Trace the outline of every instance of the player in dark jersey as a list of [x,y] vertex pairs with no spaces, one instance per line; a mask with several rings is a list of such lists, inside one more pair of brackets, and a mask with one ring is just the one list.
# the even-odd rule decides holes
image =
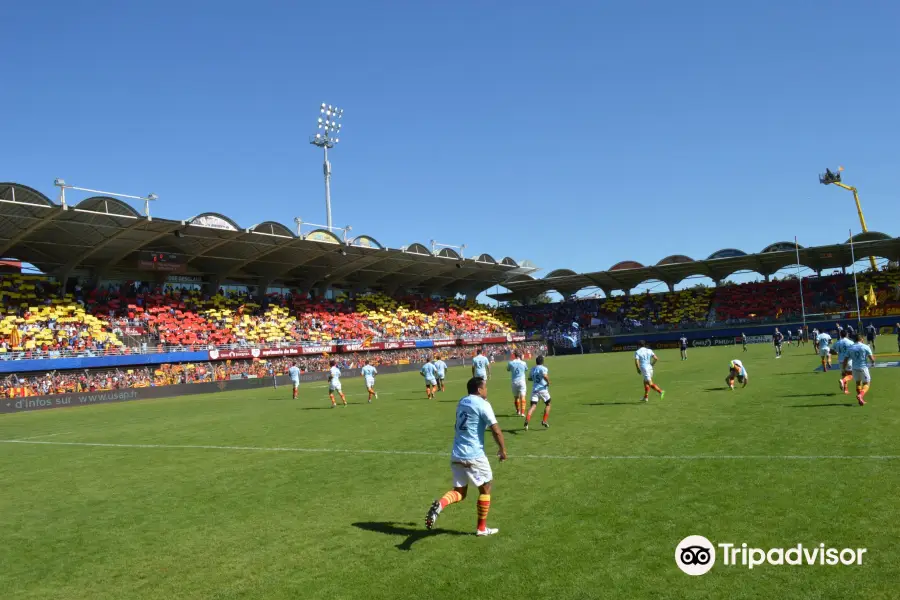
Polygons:
[[688,341],[686,337],[682,336],[679,340],[679,344],[681,356],[681,361],[687,360],[687,353]]
[[871,322],[865,329],[866,335],[867,343],[874,353],[876,345],[875,342],[877,334],[877,330]]
[[776,328],[774,333],[773,340],[775,348],[776,358],[781,358],[782,352],[782,347],[784,339],[784,335]]

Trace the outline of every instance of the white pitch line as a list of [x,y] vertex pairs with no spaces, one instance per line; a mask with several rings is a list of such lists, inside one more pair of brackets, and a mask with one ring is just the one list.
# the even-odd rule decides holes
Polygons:
[[[139,444],[87,442],[64,442],[21,439],[0,440],[0,443],[38,445],[113,448],[136,449],[220,450],[229,451],[319,453],[374,455],[405,455],[447,457],[446,452],[317,448],[201,445]],[[587,460],[606,461],[629,460],[676,460],[680,461],[701,460],[900,460],[900,455],[581,455],[528,455],[512,455],[513,459],[517,458],[547,460]]]
[[60,435],[67,435],[73,432],[58,432],[60,433],[46,434],[32,436],[24,438],[21,438],[17,441],[23,441],[35,439],[45,437],[54,437]]

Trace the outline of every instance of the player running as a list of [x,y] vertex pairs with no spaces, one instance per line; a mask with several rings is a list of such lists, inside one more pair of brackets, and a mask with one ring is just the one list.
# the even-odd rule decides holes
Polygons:
[[683,361],[687,360],[687,355],[688,341],[686,337],[682,336],[679,340],[679,344],[681,356],[681,360]]
[[869,365],[874,365],[875,359],[874,355],[868,345],[864,344],[862,334],[857,335],[857,341],[850,349],[849,355],[844,361],[848,363],[852,360],[852,371],[856,382],[857,400],[860,406],[867,404],[864,398],[868,392],[871,382],[871,378],[869,370]]
[[490,364],[488,358],[483,355],[483,349],[479,348],[477,351],[476,355],[472,360],[472,371],[473,377],[481,377],[487,381],[490,379],[490,371],[491,373]]
[[[826,332],[824,332],[819,334],[816,341],[824,373],[827,372],[831,366],[831,350],[830,346],[832,337]],[[845,333],[842,329],[839,333]]]
[[453,488],[432,504],[426,514],[425,525],[428,530],[433,528],[438,517],[447,506],[465,500],[470,482],[480,490],[477,505],[477,523],[476,536],[488,536],[498,533],[499,529],[486,527],[486,522],[491,500],[492,471],[484,451],[484,431],[489,428],[499,449],[498,456],[501,462],[508,459],[502,432],[490,404],[487,400],[487,389],[485,379],[478,377],[474,377],[467,382],[468,395],[459,401],[456,412],[455,433],[451,456],[451,465]]
[[818,354],[816,341],[820,332],[816,327],[812,331],[812,335],[811,339],[812,343],[812,347],[814,352],[814,354]]
[[425,379],[425,386],[427,399],[434,399],[438,384],[436,378],[437,370],[434,364],[432,356],[421,368],[420,373]]
[[877,348],[875,342],[877,334],[877,331],[874,325],[870,321],[870,324],[865,328],[866,334],[866,341],[873,351]]
[[833,347],[837,355],[839,364],[841,368],[841,376],[839,382],[840,388],[845,394],[849,394],[848,384],[853,379],[852,366],[852,359],[849,359],[849,353],[854,343],[847,337],[847,331],[838,332],[840,337]]
[[373,398],[378,400],[378,395],[374,388],[375,386],[375,377],[377,374],[377,369],[371,365],[369,360],[365,360],[365,365],[361,370],[361,374],[364,378],[364,380],[368,394],[368,403],[371,403]]
[[511,381],[512,393],[517,417],[525,417],[526,407],[526,372],[528,368],[526,362],[522,360],[519,351],[514,351],[512,360],[508,363],[507,370],[511,375]]
[[550,382],[548,375],[549,371],[544,365],[544,357],[540,354],[536,359],[536,366],[531,369],[530,376],[532,383],[532,393],[530,401],[530,407],[526,417],[524,427],[527,432],[530,421],[539,401],[542,400],[545,406],[541,425],[546,428],[549,428],[548,420],[551,408],[551,398],[549,390]]
[[441,393],[445,391],[445,377],[448,366],[440,357],[436,355],[434,363],[436,370],[436,377],[438,385],[438,389]]
[[742,388],[748,386],[749,378],[746,369],[740,360],[735,359],[730,362],[729,374],[725,380],[730,390],[734,391],[734,384],[735,380],[742,384]]
[[748,342],[748,340],[746,334],[742,332],[741,337],[742,344],[743,348],[743,352],[747,352],[748,350],[747,346]]
[[782,347],[784,336],[776,326],[775,331],[773,336],[773,340],[775,348],[776,359],[781,358],[782,352]]
[[642,375],[644,384],[644,395],[642,399],[643,402],[648,402],[649,398],[649,390],[653,388],[660,396],[660,400],[664,399],[665,393],[660,387],[653,382],[653,367],[658,362],[658,358],[653,351],[646,347],[646,342],[640,340],[638,350],[635,352],[634,359],[637,372]]
[[342,391],[342,387],[340,379],[341,375],[341,370],[337,367],[337,363],[335,360],[331,360],[328,378],[329,386],[329,396],[332,408],[336,407],[335,392],[341,397],[344,407],[348,406],[345,396]]
[[288,374],[291,381],[292,387],[292,398],[297,399],[300,382],[300,378],[301,372],[296,362],[295,361],[288,370]]

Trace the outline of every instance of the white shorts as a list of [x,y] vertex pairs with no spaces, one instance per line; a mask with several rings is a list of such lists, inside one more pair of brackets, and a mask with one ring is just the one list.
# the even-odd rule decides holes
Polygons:
[[367,389],[371,389],[373,388],[375,383],[375,379],[370,377],[366,377],[364,381],[365,381],[365,385]]
[[292,383],[291,381],[294,390],[296,390],[299,388],[300,382],[299,380],[292,380]]
[[493,477],[491,467],[485,455],[479,458],[471,460],[462,460],[451,457],[452,485],[453,488],[464,487],[470,484],[478,487],[488,482],[492,481]]
[[342,386],[340,382],[334,382],[329,384],[329,391],[332,392],[341,392],[342,390]]
[[643,377],[644,381],[651,381],[653,376],[653,366],[647,366],[645,367],[641,367],[641,373]]
[[436,386],[437,382],[435,378],[426,378],[425,381],[426,386]]
[[541,400],[547,403],[551,400],[549,390],[545,389],[544,390],[534,391],[532,393],[530,401],[533,404],[537,404]]
[[853,370],[853,364],[852,360],[847,360],[847,367],[845,370],[843,366],[843,361],[839,361],[842,370],[842,374],[851,374]]
[[871,382],[871,378],[870,373],[868,367],[861,369],[854,369],[853,373],[855,381],[859,383],[868,384]]
[[819,352],[820,357],[828,357],[830,354],[830,349],[826,348],[822,349],[820,349]]
[[515,398],[518,398],[526,395],[527,388],[525,380],[518,380],[516,381],[512,381],[511,387],[512,393]]

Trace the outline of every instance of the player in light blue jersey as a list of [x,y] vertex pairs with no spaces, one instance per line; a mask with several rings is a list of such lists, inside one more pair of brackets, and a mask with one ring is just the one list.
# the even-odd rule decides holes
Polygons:
[[490,364],[488,358],[483,355],[483,351],[480,347],[477,351],[476,355],[472,360],[472,371],[473,377],[481,377],[486,380],[490,380]]
[[432,529],[438,517],[447,506],[462,501],[466,497],[469,483],[475,485],[479,491],[479,497],[477,503],[477,536],[488,536],[498,533],[498,529],[487,528],[486,521],[491,501],[492,471],[484,451],[484,432],[489,428],[499,449],[498,456],[501,462],[506,460],[507,456],[503,435],[492,408],[487,399],[487,386],[484,378],[474,377],[467,382],[468,395],[459,401],[456,412],[455,433],[451,454],[452,489],[433,502],[426,515],[425,524],[427,529]]
[[421,368],[420,373],[425,379],[426,394],[428,399],[434,399],[437,388],[437,382],[436,377],[437,371],[432,358],[430,358]]
[[292,397],[293,399],[297,399],[300,382],[300,378],[301,372],[296,362],[295,361],[288,370],[288,374],[291,381],[293,394]]
[[269,361],[267,365],[267,370],[268,374],[272,379],[273,385],[273,389],[277,390],[277,379],[275,367],[274,362]]
[[445,380],[446,372],[448,368],[447,364],[443,361],[439,355],[435,355],[434,363],[436,371],[436,377],[438,385],[438,391],[443,392],[445,391]]
[[822,332],[817,337],[816,342],[823,369],[823,371],[827,372],[831,366],[831,350],[830,346],[832,337],[828,333]]
[[542,427],[549,428],[549,424],[548,420],[551,407],[551,398],[549,390],[550,383],[549,372],[548,368],[544,366],[544,357],[540,354],[535,361],[537,365],[530,370],[530,378],[532,382],[532,393],[530,401],[530,407],[525,419],[524,428],[527,431],[529,427],[530,421],[539,401],[543,401],[545,405],[542,423]]
[[660,399],[664,399],[665,393],[660,387],[653,382],[654,365],[658,362],[658,358],[652,350],[647,347],[646,342],[640,340],[639,346],[634,356],[634,362],[638,373],[642,375],[644,388],[644,394],[642,401],[647,402],[649,398],[649,390],[653,389],[660,395]]
[[845,362],[852,361],[852,371],[856,382],[857,398],[859,405],[862,406],[866,404],[864,397],[868,393],[871,382],[871,378],[869,370],[870,365],[874,365],[875,358],[869,346],[863,343],[863,334],[857,334],[856,342],[850,349]]
[[375,383],[375,377],[377,373],[377,369],[371,365],[369,360],[365,360],[365,365],[361,370],[361,374],[364,378],[364,379],[368,394],[368,403],[371,403],[373,398],[377,400],[378,396],[377,393],[374,389]]
[[345,408],[347,406],[347,402],[345,396],[342,391],[342,387],[340,379],[341,375],[341,370],[338,368],[335,360],[331,360],[328,378],[329,384],[329,396],[332,408],[336,407],[336,403],[334,394],[337,392],[341,398]]
[[840,388],[845,394],[849,394],[849,389],[848,384],[853,378],[852,365],[852,361],[848,358],[849,352],[854,343],[849,339],[845,330],[839,331],[839,340],[834,344],[833,348],[837,354],[838,361],[841,371],[841,376],[839,382]]
[[522,360],[519,351],[514,351],[513,356],[513,360],[508,363],[507,370],[511,375],[512,392],[517,416],[521,417],[525,415],[526,378],[527,364]]

